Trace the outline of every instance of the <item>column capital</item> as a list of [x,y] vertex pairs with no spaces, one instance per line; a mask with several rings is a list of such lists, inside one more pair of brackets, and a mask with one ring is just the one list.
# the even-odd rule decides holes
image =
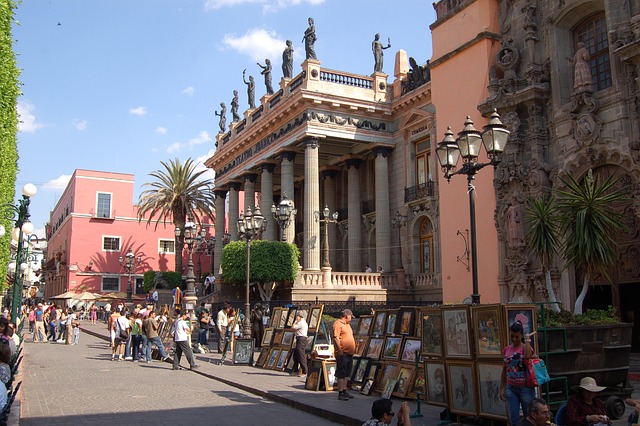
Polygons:
[[286,160],[292,162],[295,160],[296,152],[292,151],[285,151],[281,152],[281,160]]
[[227,194],[227,190],[219,189],[215,189],[214,192],[216,198],[220,198],[225,199]]
[[276,165],[272,163],[262,163],[260,166],[261,171],[266,171],[269,173],[273,173],[275,169]]
[[358,158],[350,158],[345,160],[345,164],[347,168],[348,169],[352,167],[356,168],[357,169],[360,167],[363,161],[362,159]]
[[241,187],[241,183],[239,182],[229,182],[228,185],[230,190],[232,190],[239,191]]
[[326,169],[321,172],[321,173],[323,177],[328,178],[335,178],[339,172],[338,170],[334,169]]
[[257,174],[253,173],[247,173],[243,175],[244,180],[253,183],[255,183],[257,179]]
[[373,151],[376,157],[380,155],[381,155],[385,158],[388,156],[391,150],[390,148],[386,147],[378,147],[373,149]]
[[303,139],[303,142],[305,146],[305,148],[309,148],[316,149],[319,147],[319,142],[320,144],[319,138],[314,136],[308,136]]

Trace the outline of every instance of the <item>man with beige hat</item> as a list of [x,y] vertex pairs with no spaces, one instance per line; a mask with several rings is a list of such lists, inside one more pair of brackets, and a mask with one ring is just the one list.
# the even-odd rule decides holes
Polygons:
[[606,410],[603,401],[597,398],[597,394],[606,388],[602,386],[598,386],[594,378],[586,376],[582,378],[579,385],[573,388],[577,390],[577,394],[570,398],[567,404],[566,417],[568,426],[598,426],[611,424],[610,420],[606,414]]

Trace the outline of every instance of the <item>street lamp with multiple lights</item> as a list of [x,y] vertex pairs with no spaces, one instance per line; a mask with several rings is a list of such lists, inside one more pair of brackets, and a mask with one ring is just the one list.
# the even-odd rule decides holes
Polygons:
[[272,215],[278,224],[281,230],[281,240],[286,241],[285,231],[288,226],[297,213],[297,209],[294,208],[293,201],[287,198],[286,194],[284,194],[283,197],[277,206],[274,202],[271,207],[271,211]]
[[121,266],[126,272],[128,274],[127,299],[127,303],[130,304],[132,303],[132,296],[133,292],[132,281],[132,274],[136,271],[138,266],[140,265],[142,261],[141,256],[135,256],[132,249],[130,247],[125,256],[120,256],[119,259]]
[[338,223],[338,212],[331,213],[327,205],[322,211],[322,219],[320,219],[320,212],[316,211],[314,215],[316,222],[324,222],[324,258],[322,268],[330,268],[329,244],[328,223]]
[[181,237],[184,237],[180,255],[182,255],[182,251],[186,247],[188,251],[188,264],[186,280],[187,288],[185,292],[185,306],[192,308],[190,310],[194,309],[197,298],[195,294],[195,280],[193,258],[193,254],[194,244],[196,240],[200,235],[197,230],[196,224],[188,217],[183,229],[176,226],[175,230],[175,234],[177,241],[181,241]]
[[238,238],[246,241],[247,246],[246,267],[245,309],[243,328],[243,337],[247,338],[251,338],[250,309],[250,276],[251,272],[250,259],[250,250],[251,240],[259,237],[267,225],[265,219],[261,212],[259,206],[255,206],[253,213],[250,208],[247,208],[245,213],[240,215],[237,221]]
[[[455,139],[449,126],[444,138],[438,145],[436,152],[445,177],[449,181],[453,175],[467,175],[470,213],[470,230],[472,265],[472,283],[473,287],[472,304],[480,304],[480,295],[478,291],[477,249],[476,238],[475,201],[475,189],[474,182],[476,173],[489,164],[495,168],[501,161],[501,155],[505,149],[510,133],[501,121],[498,112],[494,109],[488,124],[484,126],[482,133],[476,130],[470,117],[466,117],[463,130],[457,134],[459,138]],[[484,144],[490,162],[486,163],[477,162],[481,146]],[[455,171],[460,155],[463,159],[462,169]]]

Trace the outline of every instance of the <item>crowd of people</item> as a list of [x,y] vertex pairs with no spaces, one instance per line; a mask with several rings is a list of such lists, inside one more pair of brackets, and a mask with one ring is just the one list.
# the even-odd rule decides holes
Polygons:
[[64,343],[70,345],[78,345],[80,334],[80,315],[76,308],[71,308],[59,307],[55,304],[47,304],[39,303],[34,306],[29,306],[24,308],[29,325],[29,332],[32,334],[34,342],[51,342]]

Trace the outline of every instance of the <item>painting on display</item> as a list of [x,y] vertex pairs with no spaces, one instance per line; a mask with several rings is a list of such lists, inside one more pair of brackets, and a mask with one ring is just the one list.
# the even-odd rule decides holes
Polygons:
[[356,346],[355,347],[355,351],[354,355],[359,356],[363,356],[367,348],[369,340],[369,337],[357,336],[354,338]]
[[387,310],[380,310],[375,312],[372,330],[371,333],[372,336],[382,336],[385,332],[385,324],[387,316]]
[[232,363],[235,365],[248,365],[252,364],[253,359],[254,345],[254,339],[249,339],[237,338],[235,342],[233,350],[233,356]]
[[403,365],[400,369],[397,379],[396,385],[392,394],[396,396],[404,398],[408,392],[414,376],[415,372],[415,367],[411,366],[407,366]]
[[400,357],[400,361],[407,362],[415,363],[416,359],[416,353],[419,358],[421,348],[422,340],[418,338],[414,338],[406,337],[403,343],[403,346]]
[[479,415],[502,420],[507,420],[507,409],[506,402],[500,399],[500,386],[503,363],[498,363],[478,362],[477,365],[479,397]]
[[369,339],[368,347],[366,352],[366,356],[375,360],[379,360],[381,356],[384,343],[384,338],[380,337],[373,337]]
[[458,358],[471,359],[470,329],[469,306],[462,307],[448,307],[442,309],[443,318],[445,358]]
[[383,392],[388,386],[391,380],[395,381],[397,378],[400,371],[400,365],[397,363],[389,362],[382,365],[376,381],[376,392]]
[[322,314],[323,309],[323,305],[314,305],[310,307],[310,312],[307,323],[308,323],[309,331],[313,332],[317,332],[320,321]]
[[440,309],[421,309],[422,325],[422,354],[429,356],[436,356],[441,357],[443,352],[442,321],[442,313]]
[[[536,331],[536,312],[535,305],[505,305],[505,316],[507,320],[507,328],[504,335],[509,336],[509,329],[514,322],[521,322],[523,329],[523,335],[527,335]],[[533,334],[531,344],[532,348],[536,353],[537,343],[537,334]]]
[[474,307],[472,309],[473,324],[475,331],[474,336],[474,340],[477,358],[483,358],[502,359],[502,350],[504,345],[502,327],[501,307],[498,303],[494,305],[485,305]]
[[396,322],[398,314],[398,310],[389,310],[387,314],[387,319],[385,327],[385,334],[390,335],[395,334]]
[[268,327],[264,329],[264,332],[262,337],[261,346],[263,347],[267,346],[267,347],[271,345],[271,343],[273,336],[274,328],[272,327]]
[[400,336],[387,336],[385,339],[383,352],[381,357],[386,360],[397,360],[399,356],[401,347],[402,339],[404,339]]
[[425,368],[427,380],[427,392],[426,399],[429,404],[446,407],[448,406],[447,388],[447,384],[445,367],[445,363],[441,361],[425,361]]
[[396,334],[405,335],[413,335],[415,330],[415,320],[416,312],[415,308],[401,308],[398,312],[396,322]]
[[456,414],[471,415],[477,415],[476,384],[476,380],[474,372],[474,366],[473,362],[459,361],[447,361],[448,385],[448,390],[451,412]]
[[371,328],[373,321],[373,316],[371,315],[364,315],[359,318],[361,319],[359,320],[357,332],[355,334],[359,336],[369,336]]

